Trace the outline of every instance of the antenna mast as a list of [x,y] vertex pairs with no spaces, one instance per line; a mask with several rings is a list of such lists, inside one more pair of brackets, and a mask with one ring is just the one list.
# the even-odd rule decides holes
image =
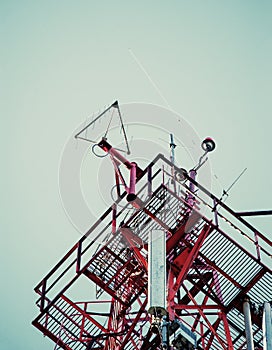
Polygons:
[[[204,152],[196,166],[187,173],[176,165],[174,135],[170,134],[171,157],[158,154],[144,170],[133,161],[127,158],[108,141],[112,116],[105,133],[91,139],[82,137],[82,133],[108,112],[117,110],[128,155],[130,151],[118,103],[115,102],[74,136],[93,143],[109,156],[114,167],[118,197],[115,201],[39,283],[34,290],[38,295],[37,305],[40,311],[32,324],[56,343],[56,349],[73,350],[182,350],[187,349],[210,350],[236,350],[250,348],[271,349],[271,307],[272,273],[271,268],[272,242],[242,217],[246,212],[237,213],[203,186],[196,181],[196,174],[207,160],[207,154],[215,149],[215,142],[207,137],[202,144]],[[86,281],[96,289],[96,300],[89,300],[90,291],[86,286]],[[216,206],[220,206],[220,212],[214,213]],[[121,192],[121,182],[126,190]],[[265,214],[272,211],[258,211]]]

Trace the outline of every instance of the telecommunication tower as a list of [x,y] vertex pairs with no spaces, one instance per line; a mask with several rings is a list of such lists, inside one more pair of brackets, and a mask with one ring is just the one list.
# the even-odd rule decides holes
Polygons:
[[[272,350],[271,302],[272,296],[272,273],[271,268],[272,242],[247,221],[246,216],[271,214],[271,211],[248,212],[236,212],[197,181],[197,173],[215,147],[215,142],[209,137],[202,142],[203,154],[196,166],[188,172],[176,164],[174,136],[170,135],[170,161],[164,154],[159,154],[143,169],[129,157],[130,151],[118,102],[115,102],[88,125],[77,133],[76,137],[93,143],[93,152],[98,155],[98,150],[109,156],[114,167],[116,200],[40,282],[35,289],[39,314],[32,323],[55,343],[54,349],[77,350],[95,350],[215,349],[222,350],[263,349]],[[125,149],[116,149],[108,138],[108,129],[98,141],[89,139],[83,134],[89,127],[107,113],[117,113],[124,138]],[[96,295],[94,300],[89,300],[91,283],[94,287]]]

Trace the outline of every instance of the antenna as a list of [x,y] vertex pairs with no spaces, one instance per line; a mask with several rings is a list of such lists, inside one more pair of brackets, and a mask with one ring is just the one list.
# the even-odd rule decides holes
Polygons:
[[[133,160],[128,159],[109,143],[108,136],[114,117],[110,114],[107,127],[92,142],[110,157],[114,167],[118,199],[100,217],[40,282],[34,289],[38,296],[37,305],[40,311],[32,324],[55,342],[57,347],[69,350],[114,349],[124,350],[191,349],[253,349],[255,344],[267,350],[271,344],[271,305],[272,275],[271,266],[272,242],[264,235],[202,185],[195,180],[197,172],[207,160],[207,155],[215,149],[215,142],[210,138],[206,138],[201,145],[204,152],[196,166],[187,173],[175,165],[175,150],[174,135],[170,134],[171,157],[159,153],[142,171]],[[119,107],[116,101],[77,134],[75,138],[81,138],[83,132],[106,113],[116,112]],[[171,182],[175,173],[184,174],[184,181],[178,183],[178,191],[174,191]],[[89,300],[90,291],[88,283],[97,291],[95,300]],[[244,173],[245,168],[223,194],[227,194]],[[128,172],[127,181],[121,172],[122,167]],[[222,211],[217,215],[216,202]],[[121,122],[121,129],[126,141],[124,129]],[[258,214],[268,214],[272,211],[263,211]],[[120,185],[126,190],[121,194]],[[126,210],[132,205],[134,210]],[[123,119],[118,111],[118,118]],[[93,206],[97,205],[94,197]]]
[[124,141],[126,146],[126,150],[118,149],[122,152],[126,152],[129,156],[130,152],[131,154],[130,150],[126,133],[118,101],[117,100],[108,107],[93,120],[79,131],[75,136],[76,139],[80,139],[91,143],[98,144],[98,140],[94,140],[86,137],[86,134],[83,138],[82,134],[87,132],[90,128],[92,126],[94,127],[96,122],[101,120],[101,118],[106,116],[108,112],[112,111],[111,112],[110,116],[108,116],[109,121],[105,129],[103,139],[107,141],[107,136],[114,118],[114,114],[116,110],[117,112],[118,120],[119,120],[121,127],[121,131],[123,135]]
[[[228,188],[227,190],[223,190],[222,194],[219,200],[214,199],[213,202],[213,211],[215,215],[215,218],[216,226],[218,226],[218,214],[221,206],[221,208],[222,208],[221,204],[223,203],[228,196],[229,195],[228,193],[230,190],[238,181],[245,172],[248,169],[246,168],[245,168],[234,181]],[[238,213],[237,213],[238,215],[240,214]],[[224,198],[225,196],[226,198]]]
[[175,152],[176,144],[174,142],[174,138],[173,134],[170,134],[170,144],[171,152],[170,159],[171,163],[175,164]]
[[242,175],[246,172],[247,168],[245,168],[238,176],[228,188],[229,189],[225,190],[223,188],[222,196],[221,194],[220,201],[223,201],[225,196],[228,197],[229,193],[229,192],[234,185],[238,182]]
[[150,75],[146,70],[142,64],[136,56],[132,50],[133,49],[129,49],[129,51],[131,55],[136,63],[140,68],[152,85],[153,87],[162,99],[168,108],[171,109],[171,108],[168,102],[157,85],[153,80]]

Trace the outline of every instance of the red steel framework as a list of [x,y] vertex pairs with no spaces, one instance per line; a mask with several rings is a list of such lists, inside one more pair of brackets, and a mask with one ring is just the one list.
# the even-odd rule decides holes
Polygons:
[[246,349],[246,340],[244,328],[243,299],[250,297],[251,306],[254,342],[256,348],[262,349],[262,325],[261,304],[271,299],[272,281],[271,266],[272,246],[271,241],[244,219],[245,213],[236,213],[184,171],[160,154],[143,170],[137,166],[136,173],[137,196],[133,202],[127,203],[124,192],[118,199],[42,280],[34,290],[39,296],[37,304],[40,312],[32,324],[56,343],[55,349],[83,350],[133,350],[161,349],[161,334],[151,332],[150,317],[147,312],[148,258],[148,235],[151,230],[164,230],[166,237],[166,250],[168,285],[167,309],[170,321],[176,319],[194,333],[197,339],[196,348],[205,350],[214,349]]

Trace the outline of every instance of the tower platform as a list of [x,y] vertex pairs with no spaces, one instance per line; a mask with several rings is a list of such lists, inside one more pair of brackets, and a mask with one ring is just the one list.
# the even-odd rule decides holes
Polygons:
[[[166,246],[168,285],[167,302],[170,320],[176,319],[196,335],[196,348],[205,350],[212,349],[246,349],[246,342],[243,309],[244,298],[250,298],[254,341],[256,348],[262,349],[262,303],[271,300],[272,282],[271,260],[272,254],[272,244],[270,240],[208,190],[192,178],[183,170],[176,167],[160,153],[145,169],[137,174],[137,197],[133,203],[126,203],[126,192],[105,212],[80,240],[69,250],[59,262],[41,281],[34,290],[38,295],[37,305],[40,312],[33,322],[34,326],[56,343],[56,349],[60,348],[68,350],[133,350],[160,349],[161,340],[160,335],[152,332],[150,326],[150,319],[147,312],[148,238],[150,230],[164,230],[166,237]],[[171,336],[175,339],[175,331],[170,329]],[[194,192],[190,190],[190,184],[194,184]]]

